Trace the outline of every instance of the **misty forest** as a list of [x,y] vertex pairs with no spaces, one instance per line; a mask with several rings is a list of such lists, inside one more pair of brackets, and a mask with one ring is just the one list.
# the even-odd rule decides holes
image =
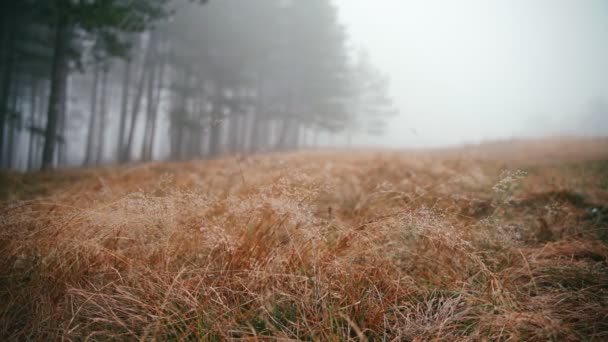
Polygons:
[[371,64],[364,51],[353,52],[348,49],[344,30],[338,22],[335,7],[326,1],[218,1],[207,4],[203,1],[28,1],[2,3],[0,111],[0,146],[2,167],[23,170],[47,169],[64,166],[85,166],[156,160],[181,160],[260,151],[287,150],[332,143],[346,145],[358,134],[382,135],[386,120],[396,113],[388,94],[388,79]]
[[599,0],[0,0],[0,341],[608,341],[608,1]]

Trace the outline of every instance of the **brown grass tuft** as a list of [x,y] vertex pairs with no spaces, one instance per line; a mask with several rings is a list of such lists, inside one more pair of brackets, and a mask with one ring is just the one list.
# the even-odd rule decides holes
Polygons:
[[176,164],[162,163],[103,170],[70,170],[50,174],[8,175],[11,181],[0,209],[0,337],[4,340],[156,339],[161,340],[289,339],[304,340],[608,340],[608,257],[606,208],[608,204],[608,144],[604,141],[571,141],[582,154],[555,142],[497,144],[458,150],[362,153],[305,152]]

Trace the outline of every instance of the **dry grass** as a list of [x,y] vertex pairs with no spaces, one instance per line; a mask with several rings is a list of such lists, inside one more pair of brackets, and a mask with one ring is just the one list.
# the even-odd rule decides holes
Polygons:
[[379,152],[304,152],[175,164],[163,163],[101,170],[86,170],[27,175],[3,174],[6,200],[0,205],[0,337],[4,340],[108,339],[207,340],[243,339],[276,340],[608,340],[608,141],[567,140],[506,143],[439,151]]

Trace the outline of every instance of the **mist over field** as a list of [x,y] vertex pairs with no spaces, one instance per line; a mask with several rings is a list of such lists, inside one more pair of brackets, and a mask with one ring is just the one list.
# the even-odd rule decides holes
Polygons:
[[598,0],[21,0],[0,2],[0,341],[608,341],[608,2]]
[[491,1],[475,0],[450,1],[396,0],[336,0],[341,20],[347,29],[350,46],[365,47],[376,65],[391,77],[390,93],[402,114],[392,121],[386,136],[372,140],[375,144],[397,146],[418,146],[454,144],[484,140],[553,135],[608,135],[608,115],[604,109],[608,91],[605,80],[608,67],[608,47],[605,43],[608,32],[608,4],[604,1],[538,0]]

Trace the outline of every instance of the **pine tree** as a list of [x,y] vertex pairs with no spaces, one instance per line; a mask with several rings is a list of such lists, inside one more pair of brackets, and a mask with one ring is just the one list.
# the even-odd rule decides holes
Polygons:
[[77,64],[81,61],[82,55],[77,53],[70,54],[69,48],[75,36],[79,35],[81,40],[87,36],[91,36],[102,41],[101,45],[107,49],[108,55],[116,55],[124,53],[128,47],[128,42],[121,41],[119,32],[140,32],[146,29],[153,21],[165,14],[164,9],[165,1],[139,1],[135,2],[115,0],[97,1],[82,1],[58,0],[42,1],[38,6],[45,6],[49,13],[50,23],[54,28],[52,64],[49,103],[42,160],[42,169],[48,169],[52,167],[56,141],[57,123],[63,109],[60,94],[65,91],[71,60]]

